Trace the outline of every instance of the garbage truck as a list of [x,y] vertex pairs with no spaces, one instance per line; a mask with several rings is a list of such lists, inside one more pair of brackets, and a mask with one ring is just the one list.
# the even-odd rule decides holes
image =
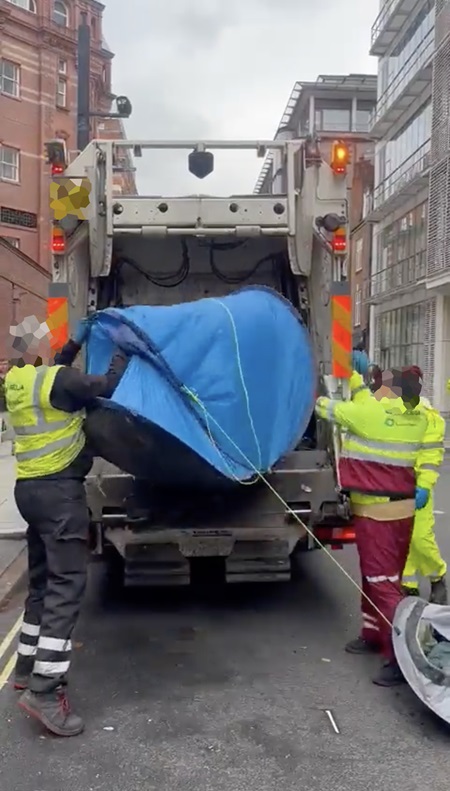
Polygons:
[[[46,146],[54,185],[65,186],[67,192],[81,184],[89,196],[81,209],[53,222],[53,247],[52,295],[68,301],[69,330],[84,316],[109,308],[139,305],[173,305],[211,297],[223,297],[248,284],[259,284],[276,290],[292,304],[309,332],[316,363],[316,394],[337,394],[343,397],[351,370],[351,310],[349,285],[346,274],[348,214],[346,176],[347,147],[342,140],[333,147],[338,161],[326,161],[321,152],[320,141],[311,138],[285,141],[162,141],[94,140],[69,164],[61,141],[52,141]],[[337,471],[338,438],[311,414],[309,426],[295,448],[278,462],[258,487],[241,487],[235,493],[180,491],[170,486],[156,499],[145,497],[145,484],[102,458],[96,458],[86,484],[91,520],[92,552],[110,559],[126,585],[186,585],[200,569],[224,575],[227,582],[288,581],[298,552],[316,548],[319,542],[337,548],[354,541],[347,498],[340,489]],[[202,178],[213,166],[215,151],[253,150],[282,175],[280,187],[273,181],[268,191],[225,197],[116,194],[113,183],[121,153],[127,148],[140,157],[147,150],[184,150],[190,171]]]

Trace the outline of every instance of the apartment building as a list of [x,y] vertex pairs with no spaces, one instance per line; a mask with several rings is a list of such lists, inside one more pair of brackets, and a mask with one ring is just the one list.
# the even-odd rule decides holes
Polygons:
[[429,208],[429,183],[431,162],[432,98],[432,75],[435,46],[435,0],[384,0],[371,32],[371,54],[378,57],[378,90],[377,105],[371,121],[371,131],[375,139],[375,178],[372,209],[368,219],[373,222],[372,269],[367,294],[371,315],[371,357],[384,368],[416,363],[423,367],[427,394],[435,396],[434,368],[432,360],[430,328],[436,324],[436,300],[427,287],[427,235]]
[[[337,139],[344,139],[351,149],[351,161],[347,176],[350,242],[348,274],[352,284],[353,310],[353,341],[368,348],[369,314],[365,293],[370,273],[371,247],[371,227],[367,222],[373,191],[374,145],[369,132],[371,117],[376,105],[377,91],[377,75],[357,74],[343,75],[320,75],[315,82],[296,82],[276,132],[275,139],[303,138],[312,133],[320,139],[320,148],[325,160],[330,159],[332,144]],[[283,169],[275,154],[272,158],[266,159],[254,191],[261,193],[283,191],[284,183]]]

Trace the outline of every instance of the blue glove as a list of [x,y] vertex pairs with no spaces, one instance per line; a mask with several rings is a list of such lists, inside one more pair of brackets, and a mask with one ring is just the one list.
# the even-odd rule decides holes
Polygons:
[[79,322],[73,335],[73,339],[76,344],[81,347],[84,343],[86,341],[89,329],[89,323],[84,319]]
[[415,494],[415,505],[417,510],[421,510],[427,505],[430,495],[429,490],[420,487],[416,487]]
[[363,376],[367,376],[369,366],[369,362],[367,354],[363,351],[358,350],[354,350],[352,356],[352,364],[353,370]]

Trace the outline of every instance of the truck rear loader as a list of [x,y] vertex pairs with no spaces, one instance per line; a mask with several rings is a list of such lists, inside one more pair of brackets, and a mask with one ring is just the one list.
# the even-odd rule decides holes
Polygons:
[[[53,182],[91,185],[85,220],[69,217],[54,223],[53,294],[66,295],[71,326],[86,316],[106,308],[139,305],[171,305],[203,298],[225,296],[244,284],[262,284],[277,290],[292,303],[310,332],[317,366],[317,394],[345,393],[345,380],[350,374],[351,340],[351,316],[338,341],[332,339],[335,302],[345,300],[349,311],[349,285],[346,280],[347,209],[345,168],[334,168],[323,160],[316,139],[283,141],[93,141],[69,165],[52,167]],[[281,460],[266,478],[271,486],[243,487],[231,501],[219,492],[164,492],[155,507],[139,480],[98,457],[86,482],[94,554],[113,554],[127,585],[188,584],[200,565],[225,574],[226,582],[289,580],[296,552],[315,548],[317,539],[335,547],[353,541],[347,498],[339,490],[336,468],[337,442],[329,428],[311,417],[307,431],[295,450]],[[210,163],[213,150],[254,150],[260,157],[270,153],[282,176],[283,189],[275,194],[171,197],[116,194],[113,188],[119,153],[127,148],[141,155],[146,149],[187,150],[198,172]]]

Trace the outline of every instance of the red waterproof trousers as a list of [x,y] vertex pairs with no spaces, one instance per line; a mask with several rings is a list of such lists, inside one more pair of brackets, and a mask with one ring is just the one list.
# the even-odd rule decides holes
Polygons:
[[[363,595],[361,605],[363,623],[361,636],[367,641],[378,645],[383,656],[390,661],[394,659],[391,627],[396,609],[403,596],[401,585],[401,580],[409,549],[414,521],[413,517],[401,520],[379,521],[364,517],[354,517],[356,540],[359,556],[363,590],[377,609],[372,606]],[[383,619],[377,610],[384,614]]]

